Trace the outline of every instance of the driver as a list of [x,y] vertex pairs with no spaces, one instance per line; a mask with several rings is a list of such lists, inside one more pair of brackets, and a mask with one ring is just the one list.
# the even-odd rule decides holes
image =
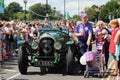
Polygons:
[[38,36],[38,32],[35,30],[33,33],[33,40],[37,40]]

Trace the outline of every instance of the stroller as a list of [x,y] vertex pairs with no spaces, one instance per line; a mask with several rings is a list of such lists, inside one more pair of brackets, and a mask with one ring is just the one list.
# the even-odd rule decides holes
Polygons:
[[101,32],[100,32],[98,36],[98,38],[96,38],[96,47],[97,51],[90,51],[86,50],[88,51],[84,53],[84,55],[86,59],[86,70],[84,74],[84,77],[89,77],[90,73],[94,73],[92,74],[98,73],[98,77],[103,77],[104,73],[103,74],[104,70],[104,45],[105,41],[106,41],[104,37],[106,36],[103,36]]
[[103,77],[104,74],[102,70],[101,69],[101,64],[102,58],[101,60],[101,55],[100,51],[87,51],[89,52],[85,52],[84,54],[86,58],[86,69],[84,73],[84,77],[87,78],[92,74],[93,76],[96,72],[98,77]]
[[104,52],[105,50],[104,45],[106,41],[106,39],[108,35],[106,34],[102,31],[103,32],[99,31],[96,33],[96,41],[95,39],[96,43],[96,50],[98,51],[90,51],[86,50],[88,51],[84,53],[84,55],[86,59],[85,62],[86,60],[86,71],[84,73],[84,77],[89,77],[90,73],[94,73],[92,74],[98,73],[98,77],[103,77],[104,73]]

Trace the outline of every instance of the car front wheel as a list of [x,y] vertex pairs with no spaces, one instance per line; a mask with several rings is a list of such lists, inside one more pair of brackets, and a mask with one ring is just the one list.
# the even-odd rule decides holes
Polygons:
[[70,45],[68,48],[68,52],[66,56],[66,70],[67,74],[72,74],[73,72],[73,54],[72,47]]
[[25,49],[23,46],[21,46],[18,51],[18,67],[21,74],[27,74],[28,63],[27,60],[27,55],[25,55],[26,50]]

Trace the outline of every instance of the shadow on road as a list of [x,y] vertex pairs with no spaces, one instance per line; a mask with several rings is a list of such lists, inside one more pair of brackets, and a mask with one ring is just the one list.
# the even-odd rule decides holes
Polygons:
[[16,62],[17,58],[16,57],[12,57],[8,59],[3,61],[2,64],[2,69],[13,69],[16,64],[17,66],[17,60]]

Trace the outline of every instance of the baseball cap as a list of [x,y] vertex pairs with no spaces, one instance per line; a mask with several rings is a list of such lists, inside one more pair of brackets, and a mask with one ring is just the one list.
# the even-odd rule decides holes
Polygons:
[[80,16],[83,18],[87,16],[89,16],[85,13],[84,13]]

